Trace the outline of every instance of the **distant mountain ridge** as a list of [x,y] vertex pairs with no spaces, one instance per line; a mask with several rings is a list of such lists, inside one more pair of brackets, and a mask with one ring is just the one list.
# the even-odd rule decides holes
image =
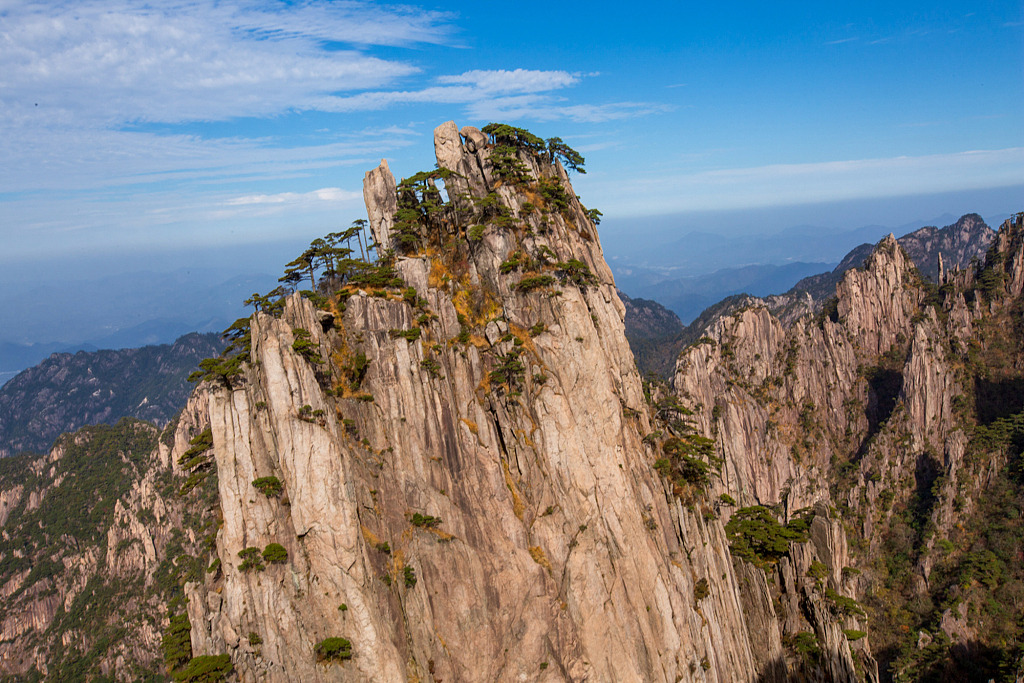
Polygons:
[[[911,258],[921,274],[932,282],[938,282],[938,260],[942,257],[945,268],[950,269],[956,267],[965,268],[975,258],[982,259],[994,240],[996,233],[979,214],[965,214],[954,223],[941,228],[926,226],[898,238],[898,242]],[[832,272],[810,276],[799,281],[788,293],[805,292],[810,294],[817,306],[835,294],[835,287],[847,270],[861,267],[874,248],[873,244],[863,244],[851,250]]]
[[616,281],[620,290],[627,291],[634,297],[649,300],[655,300],[678,315],[684,324],[688,324],[708,307],[729,296],[744,293],[761,296],[789,289],[795,282],[833,267],[834,263],[817,262],[813,263],[800,261],[783,265],[769,264],[757,264],[718,270],[712,273],[682,278],[665,278],[657,276],[655,272],[637,268],[625,268],[616,273]]
[[638,367],[644,375],[653,372],[663,378],[669,377],[674,369],[674,360],[682,347],[679,340],[686,327],[675,313],[669,310],[657,302],[639,298],[631,298],[620,290],[618,294],[625,307],[625,333]]
[[[643,300],[647,318],[655,317],[657,302],[623,297],[626,308],[626,334],[642,373],[653,372],[664,377],[671,376],[676,358],[681,350],[701,337],[713,322],[740,309],[754,305],[764,305],[787,326],[802,315],[820,310],[824,302],[835,295],[836,285],[848,270],[861,267],[874,249],[873,244],[863,244],[852,249],[832,271],[808,276],[800,280],[785,293],[756,296],[746,293],[732,294],[707,307],[682,330],[662,332],[642,323],[642,319],[634,304]],[[941,254],[945,269],[966,268],[974,258],[983,259],[997,233],[988,226],[980,215],[971,213],[940,229],[933,226],[922,227],[897,239],[922,275],[933,282],[938,279],[938,261]]]
[[102,423],[113,424],[123,417],[133,417],[161,425],[166,424],[185,403],[192,389],[186,378],[203,358],[218,355],[224,346],[218,335],[192,333],[181,337],[171,345],[166,344],[130,349],[54,354],[38,365],[20,373],[0,388],[0,458],[26,451],[45,452],[61,433],[73,431],[83,426]]
[[[190,332],[220,332],[241,316],[249,315],[243,303],[253,292],[267,291],[278,284],[276,276],[260,274],[227,277],[220,270],[197,269],[170,272],[135,272],[89,280],[26,282],[0,285],[0,310],[4,311],[4,326],[0,333],[0,373],[23,370],[37,364],[52,353],[84,350],[136,348],[152,344],[168,344]],[[0,384],[10,375],[0,374]]]

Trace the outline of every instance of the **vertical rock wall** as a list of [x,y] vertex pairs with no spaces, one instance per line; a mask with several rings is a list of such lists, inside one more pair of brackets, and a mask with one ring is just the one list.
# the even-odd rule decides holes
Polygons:
[[[453,206],[463,211],[441,226],[449,240],[466,240],[470,225],[458,222],[492,192],[511,220],[470,236],[468,257],[459,262],[437,242],[397,259],[396,270],[424,301],[416,309],[398,293],[356,291],[333,318],[292,296],[279,320],[260,314],[252,320],[252,363],[237,388],[212,390],[210,408],[224,522],[216,543],[222,570],[189,589],[195,654],[229,653],[241,680],[492,681],[750,681],[759,674],[721,522],[683,507],[652,469],[653,455],[641,439],[650,430],[641,383],[623,332],[623,311],[595,232],[559,163],[520,152],[530,179],[517,185],[501,181],[489,158],[492,150],[479,130],[447,124],[434,131],[438,165],[458,173],[444,183]],[[393,179],[385,164],[367,175],[364,191],[376,242],[388,246],[396,203]],[[328,389],[344,359],[361,352],[371,361],[356,398]],[[283,544],[289,561],[242,572],[239,550]],[[328,636],[349,638],[354,657],[341,663],[318,663],[314,647]],[[297,328],[308,330],[327,364],[311,364],[292,349]],[[517,381],[504,386],[491,373],[515,350],[524,367]],[[546,210],[538,179],[561,186],[568,203],[562,211]],[[251,485],[265,475],[283,481],[283,497],[267,498]],[[393,332],[411,329],[423,309],[434,316],[412,342]],[[517,252],[534,261],[531,272],[501,267]],[[551,275],[553,282],[529,290],[517,283],[536,275]],[[702,577],[710,583],[710,595],[697,601],[693,588]],[[574,279],[565,264],[574,259],[590,273]]]
[[[1010,359],[999,372],[1012,376],[1021,354],[1003,339],[1018,297],[1023,248],[1019,218],[1001,228],[983,268],[949,272],[931,292],[892,235],[881,241],[862,269],[848,271],[838,286],[836,311],[802,318],[786,329],[764,308],[747,308],[715,321],[705,338],[681,354],[673,384],[679,397],[700,408],[696,419],[704,434],[718,438],[724,462],[713,492],[735,499],[737,507],[761,505],[776,509],[785,523],[801,508],[816,511],[808,543],[794,544],[786,556],[763,572],[745,564],[743,596],[748,612],[762,614],[762,648],[775,649],[789,641],[783,675],[818,677],[825,680],[877,679],[878,671],[863,631],[872,632],[865,612],[844,599],[863,600],[885,589],[872,569],[885,552],[884,543],[898,510],[925,509],[929,531],[922,538],[912,582],[918,596],[928,596],[930,572],[938,556],[932,549],[936,538],[952,537],[1005,460],[995,457],[984,472],[969,472],[965,454],[971,427],[964,414],[974,390],[970,367],[1007,348]],[[814,663],[800,657],[795,638],[812,632],[824,656]],[[856,554],[847,547],[847,534],[860,543]],[[967,637],[950,629],[954,643]],[[942,623],[962,623],[947,613]],[[987,323],[988,331],[979,335],[977,325]]]

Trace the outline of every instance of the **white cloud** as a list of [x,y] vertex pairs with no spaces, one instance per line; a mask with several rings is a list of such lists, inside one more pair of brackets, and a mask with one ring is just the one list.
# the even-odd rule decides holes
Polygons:
[[655,113],[665,113],[675,108],[670,105],[639,102],[621,102],[596,105],[590,104],[569,105],[562,100],[549,96],[521,95],[515,96],[482,99],[468,106],[468,113],[477,119],[501,120],[532,119],[540,121],[569,120],[578,122],[597,123],[637,117]]
[[[330,170],[353,165],[373,167],[381,156],[423,138],[423,127],[398,127],[379,121],[360,120],[373,129],[353,130],[350,117],[297,116],[304,112],[357,112],[420,104],[460,105],[477,119],[528,118],[543,120],[605,121],[665,110],[643,103],[574,104],[558,94],[595,75],[556,70],[475,70],[435,77],[424,75],[416,63],[369,53],[366,47],[453,43],[454,14],[353,0],[305,0],[295,3],[264,0],[0,0],[0,183],[5,221],[0,226],[0,240],[8,254],[33,252],[58,240],[63,249],[103,248],[110,244],[196,241],[275,234],[283,217],[326,226],[358,204],[356,193],[335,187],[305,188],[347,183]],[[228,126],[195,125],[229,121]]]
[[563,71],[515,70],[471,71],[458,75],[441,76],[435,80],[442,85],[407,91],[370,91],[351,96],[335,96],[320,98],[313,104],[320,111],[349,112],[379,110],[398,105],[431,103],[438,104],[465,104],[467,115],[480,120],[504,120],[530,119],[542,121],[567,120],[582,122],[603,122],[671,111],[673,106],[643,102],[618,102],[595,105],[589,104],[569,105],[565,99],[550,93],[579,83],[581,76]]
[[238,138],[205,139],[188,135],[159,135],[148,133],[100,130],[74,131],[55,131],[49,134],[30,137],[0,136],[0,186],[7,192],[98,190],[105,188],[152,185],[191,181],[209,184],[224,181],[249,182],[309,173],[313,170],[379,161],[381,154],[410,144],[409,138],[392,131],[366,131],[319,144],[291,147],[270,144],[267,140]]
[[306,193],[288,192],[269,195],[265,194],[243,196],[230,199],[223,203],[233,206],[255,204],[292,204],[318,202],[346,202],[354,200],[362,200],[362,193],[344,190],[339,188],[324,188]]
[[610,215],[649,215],[663,213],[794,205],[875,197],[889,197],[1016,185],[1024,175],[1024,148],[1010,148],[935,155],[765,166],[749,168],[711,170],[697,173],[635,178],[631,180],[600,181],[588,178],[576,183],[582,192],[602,197],[600,208]]
[[545,71],[517,69],[512,71],[502,70],[493,70],[489,71],[475,70],[458,75],[443,76],[436,79],[439,83],[448,84],[472,85],[482,91],[491,93],[508,92],[541,92],[565,88],[576,84],[580,81],[580,76],[563,71]]
[[414,42],[441,42],[449,38],[448,15],[405,8],[389,9],[358,2],[332,3],[216,3],[211,1],[150,3],[137,0],[92,1],[69,3],[11,3],[4,11],[0,48],[0,126],[13,127],[43,124],[73,127],[114,126],[127,122],[181,122],[219,120],[242,116],[263,116],[310,108],[313,100],[327,93],[377,88],[418,70],[409,64],[372,57],[355,50],[325,50],[324,42],[396,45]]
[[336,96],[320,98],[315,103],[316,108],[323,111],[344,112],[378,110],[397,105],[423,103],[467,104],[499,101],[502,95],[513,93],[528,94],[537,101],[545,101],[546,96],[535,94],[568,87],[578,83],[579,77],[564,71],[542,71],[517,69],[513,71],[496,70],[492,71],[471,71],[456,75],[442,76],[436,79],[441,85],[406,91],[371,91],[352,96]]

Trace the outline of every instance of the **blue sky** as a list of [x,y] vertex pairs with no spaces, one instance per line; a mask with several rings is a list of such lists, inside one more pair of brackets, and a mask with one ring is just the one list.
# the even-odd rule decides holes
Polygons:
[[[514,123],[548,138],[557,134],[586,155],[588,174],[573,181],[585,204],[603,210],[612,225],[656,215],[779,207],[1005,187],[1024,184],[1024,11],[1020,2],[808,3],[562,3],[540,2],[389,5],[357,2],[28,2],[0,0],[0,244],[0,263],[13,264],[54,256],[244,245],[287,240],[307,241],[362,216],[361,179],[384,156],[399,176],[432,166],[431,130],[445,120],[481,126],[493,120]],[[1022,203],[985,209],[1004,213],[1024,208]]]

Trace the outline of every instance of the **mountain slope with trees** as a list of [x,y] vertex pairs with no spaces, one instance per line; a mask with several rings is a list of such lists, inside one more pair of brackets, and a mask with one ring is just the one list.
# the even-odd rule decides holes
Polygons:
[[128,349],[54,354],[36,366],[20,373],[0,388],[0,458],[26,451],[45,452],[59,435],[92,424],[114,424],[124,417],[132,417],[161,425],[166,424],[184,405],[192,389],[186,378],[202,358],[220,353],[224,346],[218,335],[191,333],[170,344]]

